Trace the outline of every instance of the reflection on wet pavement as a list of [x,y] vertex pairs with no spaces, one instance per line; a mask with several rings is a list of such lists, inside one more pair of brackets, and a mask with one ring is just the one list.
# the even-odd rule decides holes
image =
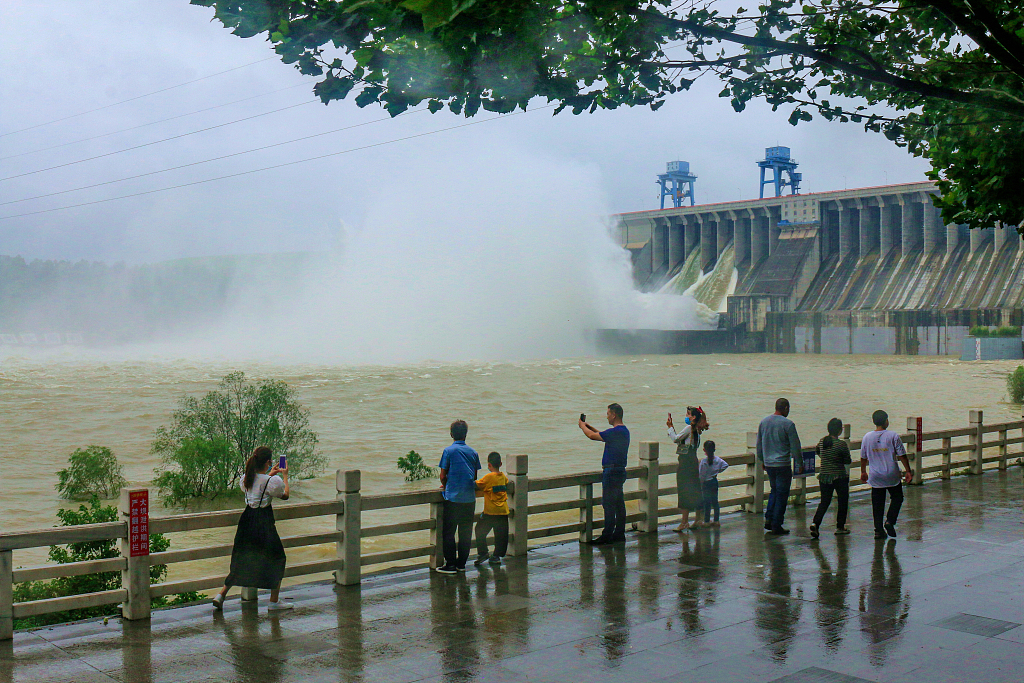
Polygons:
[[872,539],[869,500],[851,500],[852,536],[808,538],[804,507],[793,510],[791,537],[764,537],[759,515],[728,516],[721,529],[631,536],[625,545],[594,548],[571,543],[542,547],[503,565],[447,577],[420,570],[366,579],[360,588],[313,584],[286,591],[297,609],[277,616],[267,615],[266,605],[229,600],[221,614],[204,605],[157,611],[150,622],[90,622],[17,633],[14,642],[0,644],[0,681],[44,681],[161,683],[193,681],[374,683],[535,681],[553,683],[640,681],[962,681],[1017,681],[1024,659],[1024,547],[1021,475],[1019,469],[909,488],[898,541]]

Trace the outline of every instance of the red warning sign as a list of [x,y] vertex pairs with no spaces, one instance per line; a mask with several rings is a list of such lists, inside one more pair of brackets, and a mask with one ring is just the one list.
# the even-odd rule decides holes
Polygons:
[[148,491],[133,491],[129,493],[130,513],[128,535],[129,533],[130,557],[145,556],[150,554],[148,523],[149,519],[149,508]]

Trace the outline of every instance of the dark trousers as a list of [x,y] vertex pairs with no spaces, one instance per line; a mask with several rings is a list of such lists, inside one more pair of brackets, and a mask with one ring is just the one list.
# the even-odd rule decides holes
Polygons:
[[717,478],[713,478],[702,482],[702,492],[704,516],[704,523],[711,522],[711,512],[714,511],[714,522],[719,522],[720,511],[719,498],[719,484]]
[[500,558],[506,555],[509,536],[508,515],[494,515],[482,514],[476,526],[476,541],[478,556],[483,557],[488,555],[487,535],[493,528],[494,534],[494,556]]
[[842,529],[846,524],[848,513],[850,481],[848,477],[840,478],[829,483],[820,483],[820,500],[813,518],[813,523],[816,527],[820,526],[829,507],[834,493],[838,500],[837,527]]
[[783,527],[792,481],[792,466],[783,466],[781,467],[765,467],[769,479],[770,491],[765,510],[765,517],[766,525],[774,530]]
[[625,468],[619,467],[612,467],[603,469],[602,476],[602,503],[604,514],[604,526],[600,538],[606,540],[620,540],[625,538],[625,525],[626,509],[623,488],[626,478]]
[[[885,488],[872,488],[871,495],[874,525],[876,532],[884,533],[883,524],[883,517],[885,522],[895,525],[904,500],[904,494],[902,484]],[[890,504],[887,514],[885,510],[886,492],[890,496]]]
[[[452,567],[465,567],[469,557],[472,544],[473,521],[475,509],[475,501],[466,503],[459,503],[443,500],[442,547],[445,565]],[[456,532],[459,536],[456,544]]]

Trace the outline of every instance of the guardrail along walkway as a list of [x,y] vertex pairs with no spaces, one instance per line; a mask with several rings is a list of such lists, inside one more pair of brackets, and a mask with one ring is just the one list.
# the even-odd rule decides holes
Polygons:
[[176,681],[283,683],[295,681],[482,682],[786,681],[790,683],[814,681],[1019,681],[1024,645],[1024,552],[1021,475],[1015,470],[952,478],[909,489],[898,527],[899,541],[873,541],[869,500],[861,494],[851,502],[852,536],[809,539],[805,532],[809,507],[790,511],[791,537],[765,537],[759,516],[740,514],[726,518],[720,530],[629,534],[627,544],[596,548],[571,542],[534,549],[499,568],[482,567],[454,577],[418,570],[366,578],[361,586],[341,586],[332,581],[285,590],[297,608],[276,617],[250,601],[229,600],[221,614],[204,605],[154,611],[151,619],[97,621],[15,633],[13,641],[0,642],[0,680],[92,683]]

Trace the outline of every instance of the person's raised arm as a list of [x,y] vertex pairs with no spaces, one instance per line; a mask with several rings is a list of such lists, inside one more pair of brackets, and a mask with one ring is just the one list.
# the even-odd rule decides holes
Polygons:
[[603,441],[599,431],[594,428],[582,420],[579,420],[579,427],[589,439],[597,441]]
[[274,465],[269,473],[270,477],[277,476],[283,481],[283,490],[281,494],[277,496],[280,500],[288,500],[290,496],[290,487],[288,477],[287,463],[284,469]]

